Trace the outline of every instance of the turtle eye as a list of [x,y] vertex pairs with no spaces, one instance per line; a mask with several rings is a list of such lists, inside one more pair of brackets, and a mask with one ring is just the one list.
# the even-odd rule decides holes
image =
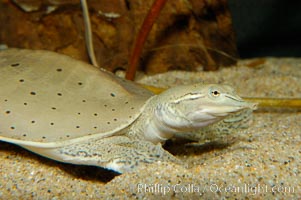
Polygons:
[[211,92],[212,96],[216,97],[220,96],[220,92],[218,90],[214,90],[212,91]]

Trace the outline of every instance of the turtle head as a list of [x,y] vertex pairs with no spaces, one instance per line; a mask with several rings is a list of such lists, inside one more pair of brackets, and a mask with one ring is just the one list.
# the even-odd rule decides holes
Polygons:
[[155,110],[155,115],[162,126],[166,128],[161,130],[168,132],[168,130],[185,131],[193,130],[211,124],[220,120],[232,113],[245,109],[256,109],[256,104],[247,102],[242,99],[235,93],[234,89],[227,85],[223,85],[211,84],[207,85],[201,84],[196,84],[192,85],[185,85],[172,88],[159,95],[158,96],[157,106]]

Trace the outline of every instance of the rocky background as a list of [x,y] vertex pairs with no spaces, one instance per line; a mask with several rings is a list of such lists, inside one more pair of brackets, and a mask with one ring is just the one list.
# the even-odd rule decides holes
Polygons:
[[[201,67],[210,70],[214,70],[221,66],[226,66],[236,62],[237,53],[230,15],[226,0],[201,1],[197,0],[179,0],[175,1],[168,1],[161,12],[160,16],[154,25],[147,40],[141,60],[139,69],[151,74],[177,69],[193,71]],[[34,49],[46,49],[63,53],[88,62],[88,58],[85,45],[84,30],[84,25],[80,0],[0,0],[0,43],[5,44],[10,47],[14,47]],[[87,0],[90,13],[96,58],[100,66],[111,71],[126,68],[136,35],[153,1],[135,0]]]

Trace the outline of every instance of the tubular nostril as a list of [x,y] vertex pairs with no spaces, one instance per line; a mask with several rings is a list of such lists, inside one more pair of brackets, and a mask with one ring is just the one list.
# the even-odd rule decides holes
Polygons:
[[256,110],[258,107],[258,103],[251,103],[253,104],[249,107],[253,110]]

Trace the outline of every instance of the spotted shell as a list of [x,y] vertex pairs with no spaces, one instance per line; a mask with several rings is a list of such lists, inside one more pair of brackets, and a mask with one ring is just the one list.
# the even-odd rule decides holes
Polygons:
[[50,143],[54,144],[83,138],[96,137],[102,137],[115,134],[124,129],[136,120],[142,111],[145,103],[153,94],[147,90],[140,87],[133,83],[117,77],[110,73],[96,68],[90,65],[67,56],[48,51],[32,50],[9,49],[0,51],[0,140],[21,144],[33,143],[38,144]]

